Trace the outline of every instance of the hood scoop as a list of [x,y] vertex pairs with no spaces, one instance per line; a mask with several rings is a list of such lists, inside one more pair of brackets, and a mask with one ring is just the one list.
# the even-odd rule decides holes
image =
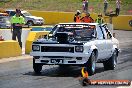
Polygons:
[[62,32],[64,33],[59,32],[61,33],[56,33],[55,36],[57,40],[57,42],[59,42],[61,44],[65,44],[69,43],[68,38],[68,33],[66,33]]

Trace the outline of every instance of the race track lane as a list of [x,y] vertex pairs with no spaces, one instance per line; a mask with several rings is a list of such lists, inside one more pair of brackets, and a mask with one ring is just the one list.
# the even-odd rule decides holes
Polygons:
[[[32,58],[28,58],[30,59],[24,59],[7,62],[0,63],[0,88],[82,88],[82,87],[79,83],[78,78],[80,76],[80,72],[81,68],[79,67],[70,67],[64,68],[62,69],[57,66],[43,66],[42,74],[38,75],[35,75],[32,68]],[[114,70],[104,71],[103,66],[102,64],[97,64],[96,74],[92,76],[88,77],[91,79],[125,79],[132,80],[132,75],[131,77],[132,69],[132,31],[119,31],[118,30],[114,31],[116,34],[116,36],[120,42],[121,53],[119,55],[117,68]],[[89,86],[87,87],[83,87],[85,88],[117,88],[117,86]]]

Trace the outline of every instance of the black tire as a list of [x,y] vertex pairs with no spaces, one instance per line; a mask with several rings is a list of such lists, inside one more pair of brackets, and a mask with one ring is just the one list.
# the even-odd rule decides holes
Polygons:
[[87,63],[86,64],[86,68],[88,72],[89,75],[93,75],[95,73],[96,65],[96,56],[94,52],[93,51]]
[[33,21],[28,21],[27,24],[29,26],[33,26],[34,25]]
[[42,65],[38,64],[35,63],[35,59],[33,59],[33,67],[34,71],[36,74],[40,74],[42,69]]
[[117,64],[117,57],[118,53],[117,55],[117,50],[115,50],[112,55],[108,60],[103,62],[104,68],[104,70],[114,70]]

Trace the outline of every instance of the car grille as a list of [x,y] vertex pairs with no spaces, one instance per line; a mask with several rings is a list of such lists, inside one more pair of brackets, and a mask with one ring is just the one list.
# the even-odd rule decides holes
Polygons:
[[74,47],[60,47],[48,46],[41,46],[41,52],[69,52],[74,53]]
[[74,57],[62,56],[43,56],[43,58],[72,58]]

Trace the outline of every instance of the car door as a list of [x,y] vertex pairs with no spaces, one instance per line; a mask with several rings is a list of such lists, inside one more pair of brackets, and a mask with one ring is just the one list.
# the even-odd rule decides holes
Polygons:
[[106,41],[101,27],[99,26],[98,25],[96,30],[97,34],[97,39],[94,41],[96,41],[96,45],[98,49],[98,58],[96,59],[102,59],[106,58],[105,50],[106,52],[105,48],[106,50]]
[[106,54],[105,52],[106,56],[106,58],[109,58],[111,56],[112,52],[113,43],[112,40],[112,36],[110,32],[106,26],[103,26],[102,28],[105,38],[106,47],[105,50]]

